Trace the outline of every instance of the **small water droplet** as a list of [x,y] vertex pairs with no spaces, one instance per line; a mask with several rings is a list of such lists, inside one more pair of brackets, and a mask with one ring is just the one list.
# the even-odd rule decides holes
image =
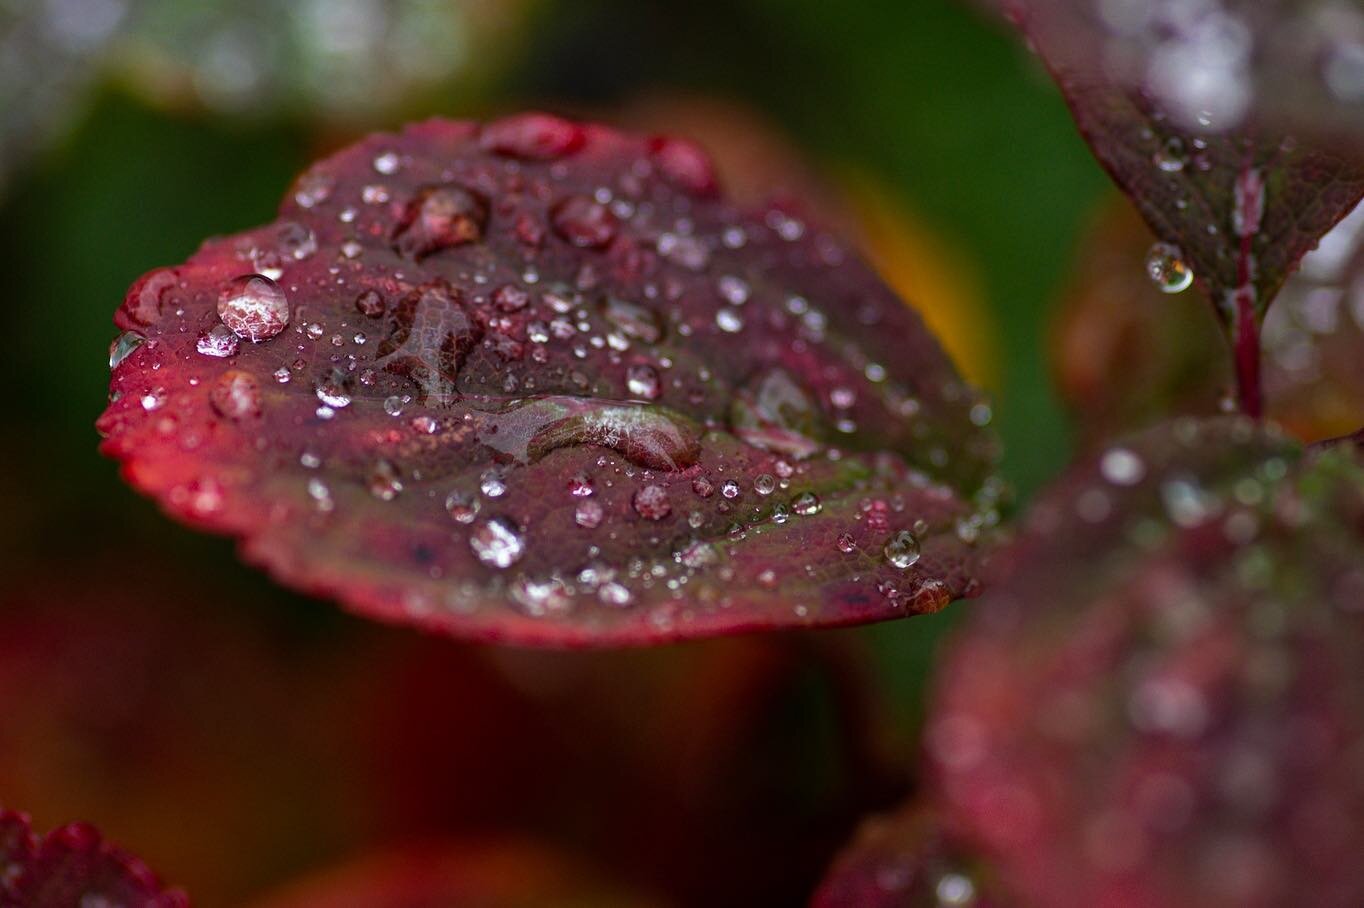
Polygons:
[[374,466],[367,479],[367,486],[372,495],[382,501],[391,501],[402,491],[403,485],[394,465],[389,460],[381,459]]
[[723,331],[727,333],[737,333],[743,330],[744,324],[743,317],[737,309],[730,307],[721,307],[717,312],[715,318],[716,325]]
[[491,498],[499,498],[507,492],[507,485],[498,471],[490,470],[481,475],[480,489],[484,496]]
[[738,483],[733,480],[726,480],[722,485],[721,490],[722,496],[727,499],[733,499],[738,497],[741,493],[741,489]]
[[661,396],[662,386],[658,371],[652,366],[645,364],[639,364],[630,367],[627,371],[627,389],[632,396],[644,400],[655,400]]
[[1169,173],[1178,173],[1185,168],[1187,161],[1187,153],[1182,140],[1176,136],[1172,136],[1153,154],[1153,161],[1162,172]]
[[917,538],[907,530],[902,530],[895,533],[885,545],[883,551],[886,558],[893,566],[901,570],[906,570],[919,560],[921,552],[920,544]]
[[754,481],[754,489],[761,495],[765,496],[769,495],[776,489],[777,483],[776,478],[770,474],[763,473],[756,477]]
[[580,528],[593,529],[600,525],[604,517],[604,509],[600,503],[590,498],[579,502],[575,510],[575,522]]
[[242,420],[259,415],[262,407],[261,391],[257,380],[249,374],[236,369],[222,373],[216,380],[209,394],[211,407],[220,415],[231,420]]
[[375,171],[384,175],[391,175],[397,172],[400,166],[401,161],[397,153],[391,151],[387,151],[378,155],[373,159],[372,164]]
[[811,516],[819,513],[822,509],[822,503],[816,494],[812,492],[804,492],[796,497],[792,503],[792,510],[799,516]]
[[642,517],[649,520],[661,520],[671,512],[671,505],[666,487],[656,484],[651,484],[645,486],[637,491],[632,498],[632,503],[635,511]]
[[837,537],[836,544],[839,550],[845,554],[849,554],[856,550],[856,543],[854,537],[849,533],[842,533]]
[[383,296],[375,289],[367,289],[359,294],[355,301],[356,309],[363,315],[370,318],[376,318],[384,314],[386,307],[386,303]]
[[237,352],[240,340],[236,334],[224,324],[219,323],[200,335],[197,340],[196,345],[197,352],[206,356],[221,358],[231,357]]
[[1145,466],[1139,456],[1127,448],[1115,447],[1104,453],[1100,464],[1102,476],[1113,485],[1130,486],[1139,483],[1145,474]]
[[476,496],[457,490],[449,493],[445,501],[445,507],[450,516],[459,523],[466,524],[472,523],[481,509],[481,502]]
[[479,561],[490,567],[505,569],[517,562],[525,553],[525,542],[520,530],[509,519],[502,517],[494,517],[483,522],[470,534],[469,543],[470,547]]
[[583,248],[604,248],[615,238],[619,223],[607,206],[585,195],[573,195],[563,200],[555,206],[551,214],[553,227],[558,235],[571,244]]
[[1146,261],[1146,270],[1149,277],[1158,289],[1167,294],[1179,293],[1187,289],[1194,280],[1193,272],[1181,256],[1180,250],[1174,245],[1167,243],[1156,243],[1149,250]]
[[346,387],[344,374],[334,373],[327,378],[319,381],[315,388],[315,393],[318,399],[326,406],[339,409],[348,406],[351,402],[351,397]]

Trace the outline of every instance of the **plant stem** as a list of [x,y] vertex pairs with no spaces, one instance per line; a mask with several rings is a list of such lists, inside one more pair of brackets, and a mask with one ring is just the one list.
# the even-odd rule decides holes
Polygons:
[[1261,375],[1261,352],[1260,331],[1252,300],[1248,294],[1238,293],[1233,344],[1239,403],[1242,413],[1259,421],[1263,415],[1263,397]]

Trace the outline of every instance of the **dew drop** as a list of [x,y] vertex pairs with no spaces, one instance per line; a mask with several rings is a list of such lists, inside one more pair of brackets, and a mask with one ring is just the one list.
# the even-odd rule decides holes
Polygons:
[[231,357],[237,352],[240,340],[237,335],[224,324],[219,323],[200,335],[197,340],[196,345],[197,352],[206,356],[221,358]]
[[727,499],[733,499],[739,496],[741,491],[739,484],[733,480],[726,480],[721,487],[722,496]]
[[667,490],[663,485],[651,484],[645,486],[637,491],[632,498],[632,504],[637,514],[646,519],[655,521],[663,519],[671,512],[671,505]]
[[837,537],[836,544],[838,549],[845,554],[850,554],[856,550],[856,543],[854,537],[849,533],[842,533]]
[[258,382],[251,374],[237,370],[231,370],[221,374],[215,381],[209,395],[211,407],[220,415],[231,420],[242,420],[259,415],[262,408],[262,397]]
[[1105,479],[1114,485],[1129,486],[1139,483],[1145,474],[1145,466],[1139,457],[1129,449],[1116,447],[1105,452],[1100,463],[1101,472]]
[[371,494],[376,498],[382,501],[391,501],[402,491],[403,485],[394,466],[390,461],[382,459],[377,462],[367,478],[367,486]]
[[282,332],[289,322],[289,305],[283,290],[272,280],[258,273],[238,277],[226,283],[222,289],[217,307],[218,314],[223,323],[239,337],[254,342],[266,341]]
[[884,547],[883,552],[887,560],[895,567],[901,570],[906,570],[919,560],[921,552],[920,544],[917,538],[907,530],[901,530],[894,534]]
[[582,248],[604,248],[615,238],[618,226],[617,220],[608,207],[587,196],[572,195],[558,203],[552,211],[552,224],[557,234],[572,245]]
[[319,381],[315,388],[316,397],[328,407],[337,408],[343,408],[349,405],[352,399],[346,388],[343,375],[334,374],[326,379]]
[[450,492],[445,501],[445,507],[450,516],[457,522],[463,524],[469,524],[473,522],[480,510],[482,504],[476,496],[457,490]]
[[480,489],[484,496],[491,498],[499,498],[506,493],[507,487],[501,475],[495,471],[489,470],[481,476]]
[[1146,260],[1146,269],[1148,276],[1157,288],[1166,294],[1176,294],[1188,289],[1194,279],[1193,272],[1181,256],[1180,250],[1174,245],[1162,242],[1154,244],[1149,251]]
[[777,483],[776,478],[770,474],[764,473],[756,477],[754,481],[754,489],[761,495],[765,496],[769,495],[776,489]]
[[144,343],[145,339],[142,335],[132,331],[125,331],[111,343],[109,355],[109,369],[114,369]]
[[717,312],[715,318],[716,325],[723,331],[727,333],[737,333],[743,330],[744,324],[743,318],[737,309],[730,307],[721,307]]
[[480,562],[490,567],[505,569],[516,563],[525,553],[525,541],[519,529],[509,519],[502,517],[494,517],[483,522],[470,534],[469,543],[471,549]]
[[587,529],[594,529],[600,525],[604,517],[604,509],[600,503],[591,499],[580,501],[575,510],[575,523],[580,527]]
[[822,509],[822,503],[816,494],[812,492],[804,492],[794,499],[791,506],[795,514],[802,516],[811,516],[819,513]]
[[359,294],[355,301],[356,309],[363,315],[370,318],[376,318],[384,314],[386,307],[385,299],[377,290],[367,289]]
[[644,400],[656,400],[662,394],[662,387],[658,371],[652,366],[645,364],[630,366],[627,372],[627,389],[633,397]]

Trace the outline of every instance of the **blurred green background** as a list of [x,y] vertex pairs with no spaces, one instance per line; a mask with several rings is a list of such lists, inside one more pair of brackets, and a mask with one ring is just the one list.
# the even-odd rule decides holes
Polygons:
[[[118,480],[114,466],[98,457],[93,423],[105,401],[111,317],[127,286],[147,269],[183,260],[203,238],[267,222],[291,177],[311,158],[362,132],[433,114],[469,118],[529,106],[609,116],[663,91],[739,101],[779,127],[821,173],[855,173],[933,233],[980,289],[997,338],[995,423],[1006,445],[1005,472],[1023,500],[1060,469],[1069,455],[1068,427],[1049,383],[1046,355],[1047,314],[1066,278],[1079,234],[1108,183],[1074,130],[1058,94],[1013,37],[952,0],[888,0],[841,5],[819,0],[696,0],[687,4],[610,0],[409,4],[416,19],[391,33],[383,55],[343,34],[318,52],[296,37],[329,18],[328,4],[302,3],[314,20],[283,22],[280,3],[204,4],[216,44],[188,44],[172,3],[148,4],[155,16],[119,0],[10,2],[0,4],[0,74],[6,147],[0,230],[9,343],[11,452],[0,526],[0,573],[10,594],[46,573],[85,573],[95,594],[125,581],[100,553],[133,552],[203,584],[183,601],[188,615],[209,590],[293,648],[381,633],[325,604],[301,600],[239,564],[225,541],[201,537],[164,519]],[[874,718],[895,725],[903,759],[909,760],[932,650],[961,608],[933,617],[828,635],[853,652],[888,696]],[[112,15],[115,26],[79,41],[45,73],[29,19],[44,5],[80,20]],[[821,691],[792,694],[801,735],[821,721]],[[817,743],[792,739],[784,747],[818,780],[823,750]],[[420,63],[395,76],[394,62],[411,55]],[[452,657],[485,658],[452,643]],[[364,73],[352,74],[347,60],[369,60]],[[156,570],[134,572],[155,588]],[[335,8],[367,8],[351,0]]]

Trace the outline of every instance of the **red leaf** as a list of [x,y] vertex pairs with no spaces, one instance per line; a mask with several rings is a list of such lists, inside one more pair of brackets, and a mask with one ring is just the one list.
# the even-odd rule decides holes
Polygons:
[[811,901],[812,908],[919,908],[923,906],[966,906],[984,908],[1006,904],[987,891],[979,875],[942,830],[939,819],[931,809],[914,803],[892,815],[866,820],[849,846],[837,857]]
[[994,438],[977,426],[989,417],[917,318],[835,239],[784,208],[745,214],[712,195],[695,150],[582,125],[580,147],[563,139],[562,122],[534,114],[486,127],[437,120],[361,142],[300,176],[275,225],[206,244],[187,264],[143,278],[118,313],[111,404],[98,425],[127,479],[184,521],[243,538],[244,556],[295,588],[336,597],[362,613],[469,637],[552,645],[636,644],[777,626],[846,624],[935,610],[973,589],[974,539],[995,521]]
[[944,667],[927,735],[939,811],[962,845],[988,863],[1021,904],[1166,906],[1355,905],[1364,902],[1364,790],[1359,785],[1359,755],[1364,749],[1364,611],[1364,461],[1347,447],[1310,453],[1239,420],[1187,421],[1134,437],[1075,469],[1035,505],[1021,538],[1000,557],[994,597],[984,601]]
[[182,892],[163,889],[153,872],[144,863],[104,841],[94,828],[80,823],[63,826],[43,836],[35,836],[25,815],[0,808],[0,905],[4,908],[67,908],[71,906],[118,905],[130,908],[187,908],[189,901]]
[[252,908],[443,908],[447,906],[477,906],[481,908],[532,908],[536,906],[589,905],[604,908],[640,908],[657,902],[601,882],[594,874],[565,857],[535,845],[513,841],[411,846],[395,851],[368,856],[306,878],[252,904]]
[[[1234,379],[1226,361],[1208,354],[1221,345],[1216,324],[1202,306],[1189,299],[1162,295],[1136,272],[1153,238],[1127,206],[1112,205],[1077,255],[1078,276],[1056,323],[1053,348],[1059,389],[1073,410],[1084,447],[1092,449],[1121,434],[1146,426],[1170,413],[1213,415],[1220,411]],[[1358,366],[1364,351],[1364,213],[1362,206],[1331,231],[1285,284],[1263,327],[1265,414],[1306,442],[1352,433],[1364,420],[1364,372]]]
[[1153,249],[1152,274],[1173,289],[1186,284],[1188,270],[1209,295],[1235,349],[1244,407],[1253,415],[1260,413],[1258,324],[1286,279],[1325,233],[1356,206],[1364,192],[1364,152],[1333,140],[1332,133],[1289,133],[1251,118],[1237,99],[1250,78],[1217,55],[1238,44],[1258,4],[1234,3],[1242,17],[1205,10],[1189,22],[1163,23],[1164,12],[1148,11],[1150,28],[1167,32],[1166,45],[1128,54],[1089,3],[1076,0],[1003,0],[1003,5],[1041,55],[1063,91],[1081,132],[1106,170],[1133,201],[1165,247]]

